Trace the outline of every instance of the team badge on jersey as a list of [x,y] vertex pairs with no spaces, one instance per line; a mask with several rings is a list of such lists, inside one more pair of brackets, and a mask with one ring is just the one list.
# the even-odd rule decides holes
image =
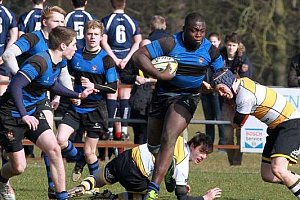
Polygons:
[[95,65],[92,66],[92,71],[97,71],[97,66]]
[[201,64],[205,61],[204,60],[201,56],[199,59],[199,63]]

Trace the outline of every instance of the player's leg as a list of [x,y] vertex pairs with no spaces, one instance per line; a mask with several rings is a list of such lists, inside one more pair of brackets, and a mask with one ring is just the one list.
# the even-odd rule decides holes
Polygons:
[[[289,163],[296,164],[298,159],[298,154],[294,152],[299,152],[300,141],[299,137],[300,131],[300,119],[292,119],[294,120],[289,120],[280,124],[274,129],[268,129],[268,134],[267,141],[263,153],[263,158],[271,158],[271,168],[272,173],[277,177],[269,182],[279,179],[281,183],[288,187],[289,190],[300,200],[300,184],[299,175],[296,174],[288,170]],[[262,175],[264,180],[265,175],[262,170]]]
[[[119,88],[120,107],[120,112],[122,120],[123,119],[129,119],[130,117],[130,109],[129,100],[131,91],[131,87],[121,87],[123,88]],[[123,122],[121,123],[122,139],[124,140],[128,140],[129,138],[128,131],[127,133],[128,126],[128,122]]]
[[84,148],[84,153],[86,162],[87,162],[90,175],[94,175],[94,176],[98,173],[99,167],[99,162],[97,157],[96,154],[97,145],[99,138],[93,138],[89,137],[89,134],[88,134],[85,141]]
[[[116,116],[117,111],[117,107],[118,103],[117,104],[118,91],[115,93],[111,94],[107,94],[107,101],[106,99],[107,104],[108,118],[114,119]],[[109,140],[113,140],[113,138],[114,122],[110,122],[112,121],[108,122],[108,138]]]
[[24,171],[26,167],[26,159],[25,154],[23,149],[21,150],[16,152],[12,152],[8,153],[9,160],[7,163],[3,165],[1,170],[0,173],[0,199],[14,200],[16,199],[15,194],[10,185],[9,180],[11,177],[19,175],[24,172]]
[[159,186],[167,173],[167,171],[170,166],[173,157],[174,149],[175,144],[178,137],[183,131],[186,128],[192,117],[191,113],[184,107],[180,105],[176,105],[172,104],[169,108],[166,114],[162,135],[160,148],[156,158],[153,176],[151,181],[148,186],[148,191],[144,199],[156,199],[159,192]]
[[78,130],[81,124],[81,118],[82,114],[77,113],[74,111],[70,109],[65,114],[62,120],[57,129],[57,136],[56,134],[57,141],[61,149],[62,156],[71,160],[77,161],[82,155],[79,155],[78,151],[77,149],[69,139],[71,135],[74,131]]
[[180,105],[176,104],[172,104],[169,108],[166,114],[162,133],[161,144],[159,152],[156,159],[155,166],[155,174],[153,174],[152,181],[158,184],[161,183],[172,160],[175,144],[178,137],[184,130],[186,128],[192,117],[191,113],[184,107]]
[[50,166],[52,177],[56,190],[56,198],[59,199],[67,199],[68,195],[66,191],[65,192],[66,187],[65,178],[65,171],[62,157],[61,153],[61,149],[57,142],[54,134],[52,130],[50,129],[49,129],[45,131],[37,138],[36,145],[43,151],[48,155],[50,162]]
[[[49,158],[47,154],[43,152],[43,154],[42,152],[44,162],[46,169],[48,184],[48,197],[50,198],[54,198],[56,194],[55,193],[54,183],[51,176],[50,163]],[[47,102],[49,101],[46,101],[43,106],[43,112],[50,127],[53,131],[54,117],[52,111],[51,112],[50,107],[47,106]]]
[[[27,130],[27,127],[19,126],[20,122],[18,119],[2,114],[0,116],[1,120],[0,127],[0,142],[6,153],[9,160],[2,166],[0,173],[0,199],[4,199],[15,200],[15,194],[10,185],[9,180],[11,177],[16,176],[24,172],[26,165],[26,159],[25,154],[23,149],[22,140],[24,138],[24,134]],[[5,119],[4,121],[3,116]]]
[[276,157],[272,159],[272,163],[271,166],[273,174],[282,181],[283,184],[287,186],[290,191],[299,199],[300,199],[300,182],[299,178],[296,174],[290,173],[292,172],[288,170],[289,161],[287,158],[283,157]]
[[[213,120],[215,119],[214,112],[214,106],[216,106],[212,104],[214,103],[213,101],[214,97],[213,95],[209,93],[209,94],[202,93],[201,96],[201,101],[204,114],[205,119],[208,120]],[[205,130],[206,134],[210,136],[211,139],[214,143],[215,137],[215,125],[213,124],[206,124],[205,126]]]
[[[232,126],[233,125],[224,125],[224,137],[226,144],[230,145],[234,145],[234,130]],[[233,109],[231,105],[227,102],[224,102],[223,105],[222,110],[223,120],[227,121],[231,121],[233,120],[232,109]],[[231,165],[233,164],[234,150],[230,149],[227,149],[227,155],[230,166]]]

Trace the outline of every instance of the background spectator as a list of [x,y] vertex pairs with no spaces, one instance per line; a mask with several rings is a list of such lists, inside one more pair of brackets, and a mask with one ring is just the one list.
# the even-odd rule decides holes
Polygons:
[[300,54],[296,54],[291,60],[288,76],[288,87],[299,87],[300,85]]
[[76,31],[77,35],[76,38],[77,42],[76,44],[78,49],[82,49],[85,45],[84,33],[84,26],[87,21],[94,19],[97,19],[89,13],[90,12],[85,11],[85,7],[87,4],[87,0],[72,0],[72,3],[74,7],[74,10],[66,15],[65,20],[66,27],[69,27]]
[[18,23],[19,32],[18,33],[19,37],[25,33],[28,33],[42,29],[41,28],[41,16],[44,5],[44,4],[46,0],[32,0],[33,6],[33,7],[31,10],[24,13],[20,16]]
[[[229,69],[238,77],[247,77],[251,78],[252,72],[252,65],[249,60],[245,53],[246,50],[244,46],[241,41],[241,37],[236,33],[232,32],[225,36],[225,46],[220,50],[225,63],[225,68]],[[234,128],[230,125],[226,125],[224,134],[226,143],[231,145],[234,144],[240,145],[240,128]],[[231,100],[224,100],[222,108],[223,119],[227,121],[232,121],[235,113],[234,102]],[[241,165],[242,161],[242,154],[240,149],[227,149],[227,154],[230,165]]]
[[[118,73],[122,73],[122,71],[134,52],[139,48],[139,44],[142,39],[138,20],[132,18],[125,13],[126,0],[111,0],[111,4],[113,8],[113,13],[105,17],[101,20],[104,24],[105,30],[101,44],[102,46],[108,53],[113,59],[116,64]],[[107,94],[107,100],[108,112],[109,118],[116,118],[117,104],[118,104],[117,99],[119,99],[119,114],[122,119],[128,119],[130,114],[130,110],[129,101],[131,88],[127,87],[119,87],[117,92],[114,94]],[[120,134],[123,140],[129,138],[127,131],[128,122],[121,122],[121,134],[119,133],[117,134],[120,139]],[[109,135],[109,139],[113,139],[113,122],[110,122],[108,127]]]
[[[203,92],[201,95],[201,100],[205,119],[208,120],[222,120],[222,115],[221,111],[222,107],[222,103],[223,101],[217,93],[213,92]],[[221,36],[219,33],[213,32],[208,35],[208,38],[214,46],[220,49],[222,46],[221,40]],[[215,125],[213,124],[206,124],[205,126],[206,134],[208,134],[214,143],[215,137]],[[224,125],[220,124],[219,126],[218,124],[219,139],[218,143],[219,145],[223,145],[225,144],[224,131]],[[206,78],[206,82],[210,83],[210,77],[212,76],[212,72],[209,68],[207,71]]]

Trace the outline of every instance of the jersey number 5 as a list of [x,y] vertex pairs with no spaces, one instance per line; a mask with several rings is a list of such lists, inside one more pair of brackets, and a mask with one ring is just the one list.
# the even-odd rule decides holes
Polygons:
[[75,21],[74,24],[74,30],[76,31],[77,35],[76,39],[83,39],[84,37],[83,30],[84,32],[84,22],[80,21]]

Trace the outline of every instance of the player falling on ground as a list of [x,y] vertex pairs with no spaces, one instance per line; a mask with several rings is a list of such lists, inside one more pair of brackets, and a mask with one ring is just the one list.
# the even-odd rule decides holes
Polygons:
[[[101,170],[95,176],[91,176],[85,179],[79,186],[75,187],[68,191],[70,197],[75,196],[79,196],[83,194],[87,191],[93,190],[96,187],[101,187],[119,182],[129,193],[120,194],[116,197],[110,196],[117,199],[142,199],[147,189],[149,178],[152,174],[154,167],[154,157],[148,149],[147,144],[143,144],[128,150],[127,150],[111,161]],[[189,162],[193,162],[195,164],[199,164],[207,158],[208,154],[212,152],[213,145],[211,139],[206,135],[202,133],[197,133],[192,139],[186,142],[181,135],[177,140],[174,151],[175,167],[173,176],[176,182],[175,182],[173,190],[179,200],[189,199],[202,200],[212,200],[221,196],[221,189],[218,188],[214,188],[210,190],[203,196],[192,197],[187,194],[191,188],[187,183],[189,172]],[[100,194],[99,198],[104,196],[106,194]]]

